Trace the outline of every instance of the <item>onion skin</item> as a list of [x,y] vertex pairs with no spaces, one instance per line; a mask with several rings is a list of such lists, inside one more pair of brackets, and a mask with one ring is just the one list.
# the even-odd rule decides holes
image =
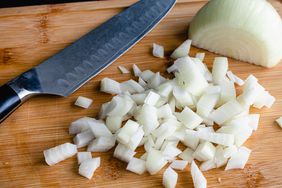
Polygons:
[[279,15],[272,5],[265,0],[211,0],[199,11],[190,24],[189,32],[189,36],[192,40],[194,46],[205,49],[220,54],[240,60],[270,68],[278,64],[282,59],[282,21]]

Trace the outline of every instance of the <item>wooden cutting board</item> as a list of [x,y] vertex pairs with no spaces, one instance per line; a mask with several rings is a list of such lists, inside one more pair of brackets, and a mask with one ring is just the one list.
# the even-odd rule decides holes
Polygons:
[[[99,83],[102,78],[107,77],[122,81],[133,77],[129,75],[121,75],[116,66],[123,65],[128,68],[137,63],[143,70],[148,69],[164,72],[169,63],[168,59],[158,59],[151,56],[151,47],[154,42],[164,45],[167,55],[183,41],[187,38],[187,27],[191,19],[200,8],[205,4],[207,0],[179,0],[176,6],[164,20],[149,34],[133,48],[108,68],[89,82],[68,98],[64,98],[48,96],[40,96],[32,99],[24,104],[3,123],[0,128],[0,187],[37,187],[143,187],[162,187],[162,173],[150,177],[147,173],[141,176],[136,175],[125,170],[126,164],[120,162],[112,157],[113,150],[107,153],[93,153],[93,156],[102,156],[102,167],[97,170],[93,179],[88,180],[78,175],[78,167],[75,156],[52,167],[45,165],[42,150],[67,142],[71,142],[72,137],[68,135],[68,127],[71,122],[83,116],[96,116],[101,104],[109,100],[111,96],[99,92]],[[104,1],[66,4],[0,9],[0,85],[4,83],[21,73],[31,68],[77,39],[81,36],[132,4],[135,0]],[[282,91],[281,87],[282,79],[282,64],[272,69],[267,69],[251,65],[230,59],[230,69],[244,79],[251,73],[258,77],[260,82],[278,99],[273,108],[260,110],[251,109],[255,113],[261,113],[260,127],[247,142],[246,146],[252,149],[252,154],[245,169],[225,172],[223,168],[209,171],[204,173],[208,181],[208,187],[282,187],[282,130],[274,123],[275,119],[282,115]],[[94,103],[87,111],[72,105],[78,96],[84,96],[94,99]],[[192,180],[188,166],[185,171],[180,172],[177,187],[192,187]],[[205,61],[210,66],[216,54],[208,53]],[[277,1],[271,1],[280,13],[282,16],[282,4]],[[192,48],[191,55],[203,50]],[[220,177],[222,182],[217,182]]]

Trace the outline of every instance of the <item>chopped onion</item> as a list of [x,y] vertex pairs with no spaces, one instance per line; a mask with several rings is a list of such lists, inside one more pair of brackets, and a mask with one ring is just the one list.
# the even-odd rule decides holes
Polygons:
[[135,77],[139,77],[140,76],[142,72],[139,67],[135,64],[134,63],[132,69],[133,67],[133,72]]
[[225,165],[226,164],[228,159],[224,156],[225,152],[224,153],[224,148],[222,146],[218,145],[216,148],[216,152],[215,154],[214,161],[216,165],[216,168],[219,168]]
[[108,102],[103,104],[102,104],[99,114],[99,118],[101,119],[105,119],[106,118],[108,113],[111,109],[113,106],[111,105],[114,105],[110,102]]
[[190,93],[179,87],[174,87],[173,91],[173,95],[175,98],[177,102],[182,108],[186,106],[193,108],[194,106],[194,102],[192,97]]
[[207,94],[220,94],[221,92],[221,87],[219,86],[209,85],[206,89],[204,93]]
[[88,145],[89,142],[95,138],[95,137],[91,130],[87,130],[85,131],[80,133],[76,135],[73,139],[74,142],[78,149],[79,148],[84,147]]
[[156,74],[150,70],[146,70],[142,72],[140,76],[146,83],[148,81]]
[[94,173],[99,166],[100,168],[100,157],[96,158],[89,159],[87,160],[82,162],[79,167],[79,173],[80,175],[85,177],[89,179],[91,179]]
[[195,57],[197,58],[203,62],[205,57],[205,53],[197,53]]
[[203,122],[203,119],[198,115],[190,109],[186,107],[185,108],[181,113],[177,113],[175,114],[179,121],[183,123],[187,128],[192,129],[196,128],[199,125]]
[[158,94],[162,96],[162,97],[169,98],[169,97],[171,94],[173,90],[174,83],[170,81],[169,81],[167,82],[166,82],[162,84],[157,88]]
[[281,117],[276,120],[276,121],[278,125],[282,128],[282,117]]
[[128,163],[133,157],[136,153],[134,150],[132,150],[124,145],[123,145],[119,143],[116,147],[114,153],[114,157],[120,160]]
[[137,131],[139,127],[139,124],[137,122],[130,120],[128,120],[126,124],[122,127],[120,131],[117,135],[117,141],[120,143],[125,145],[129,143],[131,139],[131,138]]
[[122,66],[118,66],[118,67],[122,74],[129,74],[130,72],[126,67]]
[[165,78],[161,76],[159,72],[155,73],[157,74],[153,74],[155,75],[150,79],[148,81],[147,87],[151,89],[157,89],[159,85],[165,81],[166,80]]
[[219,99],[219,95],[217,94],[206,94],[208,95],[203,95],[199,100],[197,104],[197,109],[196,113],[202,117],[204,118],[208,118],[211,112],[212,112],[216,105]]
[[187,40],[184,42],[172,53],[171,58],[176,59],[187,56],[189,53],[192,42],[191,40]]
[[160,45],[154,43],[153,46],[153,56],[160,58],[164,58],[164,47]]
[[220,85],[219,85],[221,89],[220,98],[220,99],[217,106],[219,106],[229,101],[237,99],[236,98],[236,91],[234,83],[228,80],[224,80],[222,81],[221,81]]
[[188,161],[182,160],[175,160],[170,164],[169,168],[170,167],[177,170],[184,170],[188,164]]
[[94,152],[106,152],[113,148],[115,145],[116,140],[114,136],[106,137],[102,136],[102,137],[97,138],[91,142],[88,146],[87,151]]
[[229,120],[233,117],[243,112],[243,107],[235,100],[233,100],[226,103],[211,113],[210,118],[218,124],[220,125]]
[[199,145],[193,154],[193,157],[199,161],[206,161],[214,158],[216,150],[216,148],[211,143],[206,141],[207,142],[204,142],[200,144]]
[[134,101],[129,97],[125,95],[123,96],[115,96],[112,100],[109,106],[107,112],[108,110],[107,116],[119,116],[123,117],[124,116],[131,110],[134,105]]
[[93,119],[91,124],[90,126],[90,130],[91,128],[92,132],[96,138],[104,136],[109,137],[113,136],[112,135],[112,134],[106,126],[104,122],[100,120],[97,120]]
[[167,72],[170,73],[176,72],[178,69],[176,65],[175,64],[171,65],[168,69],[167,67]]
[[106,119],[106,124],[108,129],[113,133],[114,133],[119,129],[121,128],[123,117],[117,116],[108,116]]
[[140,84],[133,80],[127,80],[129,81],[122,82],[120,85],[121,89],[123,92],[127,91],[131,94],[144,92],[145,91],[143,87]]
[[167,162],[161,152],[157,150],[153,149],[152,148],[149,152],[148,150],[148,155],[146,161],[146,168],[148,172],[152,175],[153,175],[160,171],[167,163]]
[[203,161],[205,162],[201,163],[200,168],[201,171],[206,171],[216,168],[216,165],[213,159],[209,159],[211,160]]
[[159,108],[158,109],[157,114],[159,119],[165,118],[165,119],[169,118],[173,115],[172,112],[171,108],[170,108],[169,104],[165,104],[167,105],[164,105]]
[[84,118],[81,118],[71,123],[71,124],[69,128],[69,134],[73,135],[87,130],[88,129],[89,129],[90,122],[91,122],[93,118],[86,117],[82,117]]
[[54,165],[64,160],[73,156],[77,153],[77,149],[76,145],[68,143],[67,143],[60,145],[43,151],[46,163],[50,166]]
[[104,78],[101,82],[101,86],[100,90],[103,92],[111,94],[117,94],[121,93],[121,88],[120,83],[119,83],[114,80],[108,78]]
[[228,59],[225,57],[217,57],[214,59],[212,73],[213,79],[213,83],[216,84],[220,84],[225,78],[226,80],[226,74],[228,70]]
[[144,88],[147,88],[147,84],[140,76],[138,79],[138,83]]
[[126,169],[127,170],[137,174],[142,175],[144,172],[145,174],[146,168],[145,162],[146,163],[144,160],[136,158],[133,157],[129,162]]
[[233,1],[217,0],[213,0],[208,3],[199,11],[190,24],[189,31],[189,36],[193,41],[193,45],[220,54],[244,61],[267,67],[273,67],[281,61],[282,57],[282,34],[282,22],[280,16],[272,5],[268,1],[262,0],[252,1],[254,0],[239,0]]
[[233,71],[229,71],[228,70],[227,75],[230,80],[231,81],[235,83],[240,86],[244,85],[244,81],[233,73],[231,72]]
[[168,167],[165,171],[163,175],[163,186],[166,188],[175,188],[177,183],[178,175],[172,168]]
[[146,151],[140,158],[142,160],[146,161],[148,154]]
[[238,148],[234,145],[227,147],[224,149],[224,153],[223,154],[225,158],[229,158],[238,151]]
[[156,93],[152,91],[150,91],[144,101],[145,104],[152,105],[152,106],[156,105],[159,99],[160,99],[160,95],[159,95]]
[[86,109],[90,107],[93,101],[94,100],[85,97],[79,96],[76,101],[75,104],[75,105]]
[[183,140],[180,141],[184,144],[184,145],[193,149],[194,150],[196,149],[199,144],[200,140],[199,137],[197,137],[194,133],[188,132],[185,131],[185,135]]
[[78,164],[81,164],[82,162],[92,158],[92,156],[91,152],[78,152],[77,154]]
[[157,113],[157,109],[153,106],[149,106],[151,105],[144,104],[142,108],[141,109],[140,113],[137,118],[139,124],[143,126],[145,134],[146,135],[148,135],[159,126],[158,118]]
[[194,161],[192,161],[191,168],[191,173],[193,181],[193,183],[195,188],[206,188],[207,186],[207,181],[206,179]]
[[192,149],[188,148],[187,148],[179,155],[179,159],[180,158],[184,160],[189,162],[190,164],[192,162],[194,158],[193,155],[194,151]]
[[136,130],[135,134],[133,134],[128,144],[128,147],[133,150],[135,150],[139,145],[144,135],[144,132],[142,127],[139,127],[137,131]]
[[171,161],[172,160],[181,153],[182,153],[182,151],[176,147],[175,147],[171,145],[167,145],[162,152],[162,154],[166,159]]
[[249,158],[251,151],[251,150],[245,147],[240,147],[236,153],[232,155],[227,164],[225,170],[238,169],[243,169]]

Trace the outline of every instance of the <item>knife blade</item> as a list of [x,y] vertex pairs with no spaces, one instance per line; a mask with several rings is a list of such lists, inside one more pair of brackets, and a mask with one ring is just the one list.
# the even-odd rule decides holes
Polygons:
[[35,95],[42,94],[48,94],[62,96],[68,96],[79,88],[85,83],[107,67],[144,37],[150,31],[165,17],[175,4],[177,0],[141,0],[124,11],[117,15],[79,39],[74,43],[37,66],[24,73],[0,87],[0,123],[19,106],[29,98]]

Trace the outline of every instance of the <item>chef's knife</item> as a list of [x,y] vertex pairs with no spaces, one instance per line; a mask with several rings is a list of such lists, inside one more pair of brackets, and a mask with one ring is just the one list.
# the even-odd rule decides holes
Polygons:
[[90,32],[60,52],[40,64],[0,87],[0,122],[2,122],[8,115],[29,98],[35,95],[42,94],[48,94],[62,96],[68,96],[82,86],[86,82],[107,67],[140,40],[162,20],[175,4],[177,0],[141,0],[124,11]]

